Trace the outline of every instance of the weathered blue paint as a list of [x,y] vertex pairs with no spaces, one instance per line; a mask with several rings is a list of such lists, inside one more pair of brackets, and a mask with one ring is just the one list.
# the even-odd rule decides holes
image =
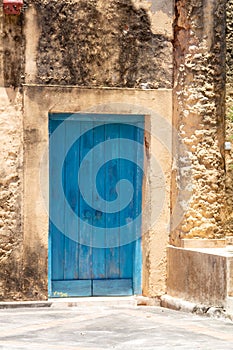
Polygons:
[[[79,279],[92,279],[92,250],[91,233],[88,229],[86,230],[80,230],[79,234],[82,241],[86,242],[86,245],[80,245],[79,250]],[[80,141],[79,145],[80,149],[80,162],[93,147],[93,131],[92,129],[88,132],[83,134]],[[82,220],[87,222],[92,226],[93,216],[93,210],[86,202],[80,194],[79,216]],[[92,166],[93,158],[90,162],[84,160],[85,164],[85,172],[86,176],[81,178],[81,187],[88,187],[92,186]],[[84,122],[86,121],[80,123],[81,131],[85,130],[87,123],[90,128],[93,128],[93,122]]]
[[[49,249],[49,295],[56,297],[66,296],[117,295],[141,294],[141,276],[142,262],[141,241],[135,225],[135,240],[131,243],[122,246],[123,235],[128,234],[120,227],[131,221],[140,214],[142,203],[142,187],[143,173],[136,165],[138,157],[144,157],[136,143],[143,144],[144,139],[143,126],[144,120],[143,116],[125,115],[51,114],[49,122],[49,133],[51,134],[60,124],[64,122],[62,139],[50,138],[49,158],[50,170],[50,213],[55,212],[62,216],[65,224],[65,231],[71,228],[74,233],[73,240],[67,237],[66,232],[60,232],[54,224],[50,222]],[[66,213],[68,204],[79,218],[95,226],[105,228],[104,233],[98,239],[102,241],[104,246],[111,245],[112,238],[108,231],[108,227],[118,227],[118,246],[113,248],[92,248],[92,234],[91,229],[79,229],[78,221],[74,218],[68,220]],[[111,202],[117,198],[116,185],[120,179],[126,179],[133,184],[134,194],[130,204],[125,208],[114,213],[107,213]],[[89,187],[96,183],[98,194],[92,196],[92,206],[87,204],[78,187],[78,172],[81,162],[86,174],[80,180],[81,186]],[[105,162],[105,151],[101,154],[97,154],[88,160],[83,159],[94,147],[108,139],[114,139],[118,141],[107,151],[111,153],[111,161]],[[132,161],[120,158],[123,146],[121,139],[129,139],[135,141],[135,145],[130,152]],[[59,200],[57,195],[58,179],[56,174],[62,170],[63,188],[67,202]],[[88,129],[73,145],[65,155],[66,145],[70,144],[70,140],[75,136]],[[96,177],[93,171],[93,166],[99,159],[104,164]],[[63,170],[59,169],[59,162],[62,156],[64,160]],[[123,201],[127,193],[120,193],[120,197]],[[100,206],[100,198],[105,200],[105,204]],[[105,125],[99,125],[98,121],[106,121]],[[86,244],[79,244],[80,239]],[[126,124],[126,121],[135,125]]]
[[[106,279],[106,249],[93,248],[92,253],[93,264],[92,269],[92,278],[101,279]],[[93,221],[93,225],[96,225],[102,227],[106,227],[106,205],[98,210],[95,210]],[[99,185],[98,189],[99,191],[99,195],[97,198],[93,197],[93,202],[94,206],[98,208],[98,204],[99,196],[102,196],[102,198],[106,198],[106,173],[104,170],[101,175],[102,181],[98,181]],[[100,142],[104,142],[105,138],[105,128],[99,128],[98,132],[94,132],[94,136],[93,143],[94,146],[98,145]],[[96,154],[96,161],[101,160],[105,164],[105,154]],[[104,231],[99,238],[105,245],[106,241],[106,235]],[[96,122],[93,127],[97,127]],[[97,180],[93,179],[91,180],[94,182]]]
[[[65,256],[64,265],[64,279],[66,280],[79,279],[78,272],[79,257],[78,250],[79,252],[78,235],[79,231],[78,222],[71,217],[68,220],[67,216],[64,217],[65,223],[65,230],[67,231],[69,225],[74,233],[74,241],[65,236],[64,243]],[[65,159],[64,170],[64,188],[68,202],[74,212],[78,215],[79,205],[79,196],[77,192],[78,191],[74,191],[73,186],[77,179],[78,168],[79,162],[79,150],[77,146],[73,145],[70,152],[67,155]],[[80,123],[70,121],[65,123],[65,138],[64,142],[67,144],[72,137],[80,133]],[[65,203],[65,213],[66,209],[67,203]]]
[[92,281],[90,280],[65,280],[61,281],[52,281],[52,285],[53,297],[66,297],[85,296],[91,296],[92,294]]
[[110,279],[106,280],[93,280],[93,295],[98,296],[108,295],[109,296],[117,296],[121,295],[123,296],[132,295],[132,287],[133,289],[132,283],[132,279],[115,279],[113,280]]
[[[133,262],[134,260],[133,269],[133,286],[134,294],[140,295],[142,288],[141,289],[142,281],[142,251],[141,238],[135,240],[135,245],[133,253]],[[137,167],[134,174],[136,187],[136,193],[140,193],[138,201],[135,201],[135,206],[136,216],[141,213],[142,207],[142,185],[143,181],[142,174]],[[136,132],[135,138],[139,143],[144,144],[144,125],[142,122],[138,124],[138,127],[135,132]],[[136,153],[137,159],[137,163],[144,162],[144,156],[137,148]],[[135,228],[136,237],[142,236],[136,231],[140,229],[141,225],[137,225]],[[137,146],[138,149],[138,143]]]

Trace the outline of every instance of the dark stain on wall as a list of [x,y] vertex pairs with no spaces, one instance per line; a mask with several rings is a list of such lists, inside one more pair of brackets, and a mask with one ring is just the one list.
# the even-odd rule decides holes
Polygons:
[[[111,0],[101,5],[97,0],[82,0],[78,1],[72,0],[67,1],[25,0],[25,10],[29,6],[35,6],[37,11],[38,26],[40,30],[37,58],[37,74],[34,83],[45,84],[92,86],[122,87],[137,88],[172,88],[172,43],[166,36],[152,32],[149,15],[144,8],[136,9],[130,0]],[[3,36],[4,78],[5,86],[19,87],[25,80],[25,61],[24,12],[19,16],[10,16],[4,15]]]
[[67,1],[67,2],[51,0],[50,2],[35,0],[35,4],[38,12],[38,25],[41,31],[39,42],[37,60],[37,82],[44,84],[60,84],[69,85],[123,87],[171,88],[172,74],[171,62],[172,58],[172,46],[168,38],[162,35],[153,34],[149,17],[143,8],[136,9],[130,0],[111,0],[99,6],[96,0]]
[[35,300],[46,300],[48,296],[48,287],[47,282],[48,278],[47,273],[47,261],[48,259],[47,254],[47,250],[44,246],[39,243],[39,238],[37,242],[37,247],[33,247],[26,246],[24,250],[24,263],[23,274],[22,293],[26,299]]
[[25,45],[25,41],[23,33],[23,13],[19,16],[4,15],[3,20],[3,31],[2,35],[3,45],[3,60],[4,86],[7,87],[14,86],[12,87],[17,87],[24,82],[24,59]]

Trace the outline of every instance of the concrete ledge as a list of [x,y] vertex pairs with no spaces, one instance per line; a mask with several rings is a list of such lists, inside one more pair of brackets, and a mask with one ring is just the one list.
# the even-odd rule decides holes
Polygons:
[[47,307],[51,307],[52,303],[49,301],[42,301],[44,302],[38,301],[16,301],[14,302],[0,302],[0,309],[7,309],[24,308],[38,308]]
[[198,248],[200,249],[191,248],[187,249],[170,246],[168,248],[168,267],[167,290],[168,295],[178,299],[187,300],[193,303],[217,307],[225,307],[228,290],[229,289],[227,281],[228,269],[228,261],[233,258],[224,248]]
[[161,302],[160,298],[158,297],[152,297],[154,298],[150,297],[140,296],[135,296],[136,302],[137,302],[137,306],[160,306]]
[[196,304],[191,302],[176,298],[173,297],[169,295],[165,295],[161,296],[161,306],[165,308],[171,309],[179,311],[189,312],[193,313],[196,306]]
[[224,239],[181,239],[181,247],[184,248],[224,248],[226,245],[226,240]]
[[219,307],[211,307],[206,305],[200,304],[198,304],[181,299],[172,297],[173,296],[167,295],[163,295],[161,298],[161,306],[165,308],[176,310],[178,311],[187,312],[199,315],[206,316],[213,318],[222,318],[227,319],[233,321],[233,313],[228,312],[228,311],[223,308]]
[[232,315],[233,315],[233,297],[227,297],[226,304],[226,312]]

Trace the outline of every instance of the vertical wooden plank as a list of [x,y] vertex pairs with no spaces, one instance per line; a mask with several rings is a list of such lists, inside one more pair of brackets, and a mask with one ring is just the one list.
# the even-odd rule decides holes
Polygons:
[[[94,212],[93,225],[97,227],[105,228],[106,222],[106,216],[105,212],[106,208],[105,206],[101,207],[98,204],[101,196],[104,200],[105,198],[106,172],[104,170],[105,158],[105,154],[96,152],[94,156],[94,161],[99,162],[103,164],[103,168],[101,169],[99,174],[93,174],[97,176],[93,178],[93,183],[96,182],[98,194],[96,197],[93,197],[93,206],[98,209]],[[93,261],[92,278],[95,279],[106,279],[106,254],[105,243],[105,232],[101,233],[103,234],[98,234],[98,247],[102,246],[104,248],[93,248],[92,253],[92,263]],[[94,147],[100,143],[105,141],[105,124],[97,127],[98,123],[94,123],[94,128],[95,126],[93,138],[94,142]]]
[[[53,230],[52,224],[49,217],[49,223],[48,242],[48,295],[49,297],[52,296],[52,236],[52,228]],[[49,144],[49,152],[48,150],[49,156],[49,198],[51,198],[52,194],[52,189],[50,184],[51,178],[51,144],[50,137],[53,131],[52,121],[51,121],[49,117],[48,122]],[[49,213],[51,212],[50,205],[51,205],[51,201],[49,199]]]
[[[80,179],[79,185],[91,189],[93,185],[92,180],[92,165],[93,159],[89,160],[85,160],[83,159],[88,152],[92,150],[93,146],[93,122],[88,122],[83,119],[80,123],[80,131],[83,132],[89,128],[92,130],[89,130],[81,136],[80,143],[80,164],[84,167],[86,176],[81,178]],[[91,236],[92,232],[91,228],[83,228],[79,231],[80,243],[83,242],[86,244],[79,244],[79,279],[92,279],[92,257]],[[80,193],[80,200],[79,213],[80,219],[92,225],[93,212],[93,208],[88,205]]]
[[[60,200],[57,192],[58,184],[58,173],[62,171],[59,167],[61,157],[64,157],[64,140],[59,140],[54,136],[51,138],[50,136],[49,153],[49,161],[50,165],[49,170],[50,195],[49,210],[51,217],[56,217],[56,213],[61,213],[61,215],[64,215],[64,202]],[[51,280],[60,280],[64,278],[64,235],[58,229],[53,222],[50,222],[51,253]],[[50,119],[50,134],[52,134],[55,130],[62,122],[56,120]]]
[[[69,121],[69,118],[66,122],[65,133],[66,133],[65,138],[66,151],[68,151],[66,156],[64,165],[65,169],[64,184],[64,189],[67,202],[65,206],[65,236],[64,240],[65,252],[64,279],[67,280],[75,280],[79,278],[78,269],[78,229],[79,231],[78,222],[78,217],[72,217],[68,215],[68,210],[67,206],[69,205],[76,214],[78,216],[79,198],[78,188],[77,184],[79,164],[79,145],[78,140],[72,145],[72,140],[76,139],[80,133],[80,125],[79,121],[75,120]],[[71,145],[70,149],[68,149],[70,144]],[[70,235],[72,238],[71,240]]]
[[[136,236],[139,237],[135,242],[134,255],[133,283],[134,294],[140,295],[142,292],[142,260],[141,233],[142,235],[141,228],[141,219],[136,227]],[[142,192],[143,174],[138,167],[135,176],[135,185],[137,196],[137,200],[135,206],[136,216],[140,215],[142,208]],[[137,128],[135,134],[135,138],[137,141],[137,164],[144,164],[143,160],[144,154],[140,151],[139,144],[144,145],[144,121],[137,122]]]
[[[120,278],[133,278],[133,251],[135,243],[134,241],[126,245],[121,245],[125,242],[125,236],[132,237],[132,228],[122,227],[133,220],[134,201],[132,201],[125,209],[121,211],[120,216],[120,227],[121,225],[120,234]],[[122,160],[121,164],[120,173],[120,178],[127,179],[133,186],[135,191],[134,174],[134,166],[128,161]],[[120,132],[120,136],[122,140],[127,139],[134,140],[134,127],[131,125],[121,124]],[[131,159],[133,163],[136,162],[136,149],[131,149],[130,152]],[[124,146],[121,140],[120,146],[120,153],[123,154],[124,152]]]
[[[117,182],[120,180],[119,175],[119,124],[106,124],[105,129],[105,136],[106,140],[111,139],[118,139],[118,141],[111,144],[111,150],[110,148],[111,156],[112,160],[106,164],[106,212],[108,212],[108,202],[117,199],[116,186]],[[106,278],[119,278],[120,270],[119,241],[118,242],[118,246],[114,248],[111,248],[112,243],[115,240],[108,231],[108,227],[119,227],[119,209],[116,213],[112,214],[107,214],[106,219],[106,246],[111,247],[106,249]]]

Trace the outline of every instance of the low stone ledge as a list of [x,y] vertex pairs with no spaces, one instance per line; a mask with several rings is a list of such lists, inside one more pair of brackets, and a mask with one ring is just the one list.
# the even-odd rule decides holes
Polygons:
[[197,315],[210,317],[213,318],[220,318],[227,319],[233,321],[233,311],[231,314],[227,309],[227,311],[222,307],[211,307],[206,305],[200,304],[198,304],[181,299],[172,297],[172,296],[166,294],[161,297],[161,306],[165,308],[171,309],[184,312],[192,313]]
[[175,298],[186,300],[196,304],[202,304],[211,307],[226,308],[226,300],[228,293],[232,286],[229,283],[229,262],[233,259],[233,255],[229,254],[224,248],[178,248],[173,246],[169,246],[167,251],[168,253],[168,267],[167,290],[167,294]]
[[42,301],[44,302],[36,301],[16,301],[14,302],[0,302],[0,309],[6,309],[31,308],[35,308],[50,307],[52,306],[52,302],[48,301]]
[[181,239],[181,247],[184,248],[224,248],[226,245],[226,240],[224,239]]

